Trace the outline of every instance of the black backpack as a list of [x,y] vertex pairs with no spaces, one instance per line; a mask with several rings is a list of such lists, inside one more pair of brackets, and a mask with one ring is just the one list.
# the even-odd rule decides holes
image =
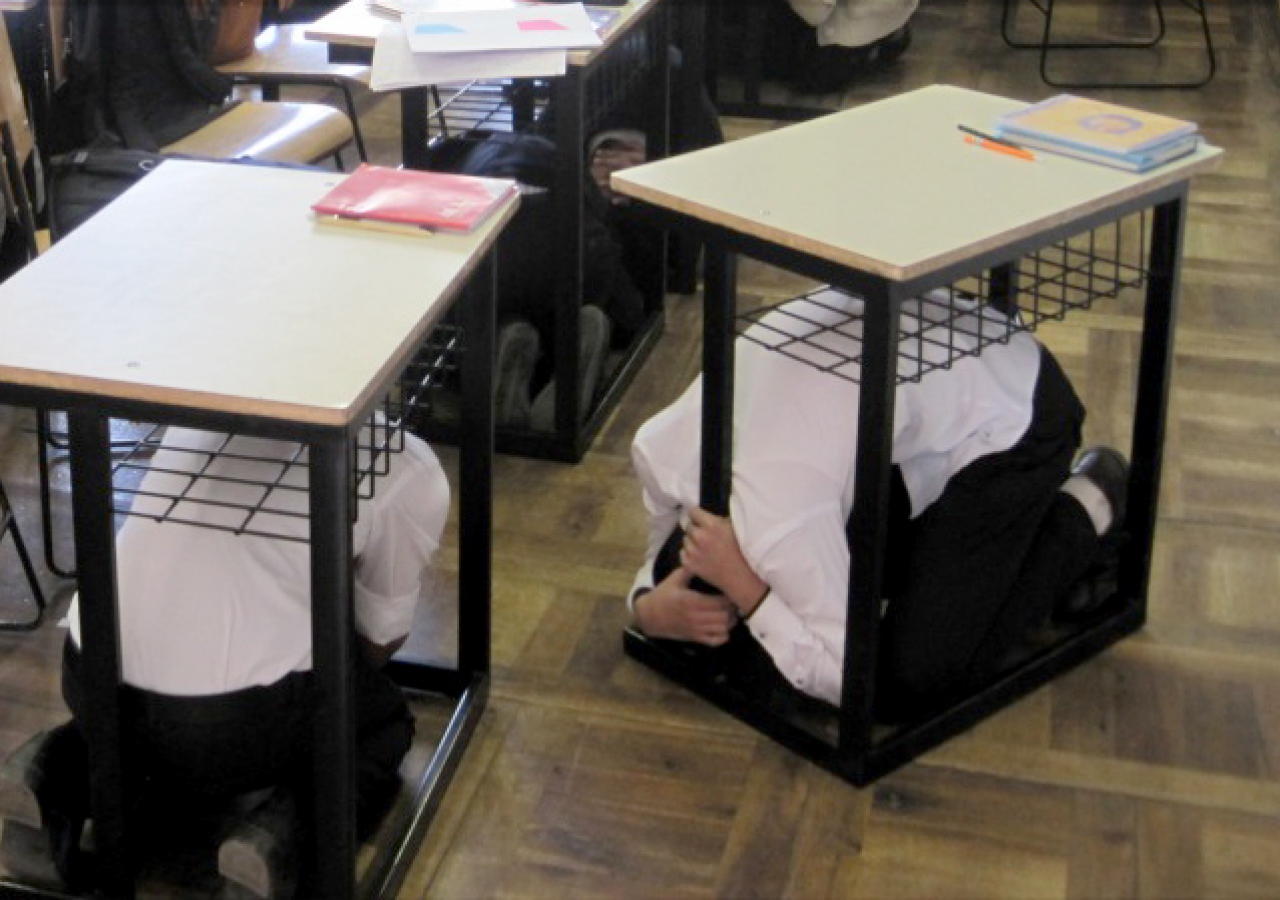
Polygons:
[[82,147],[121,146],[153,152],[206,124],[226,110],[225,102],[232,88],[232,80],[209,65],[203,58],[198,31],[183,0],[67,0],[65,54],[66,77],[55,96],[47,151],[56,156]]
[[[481,131],[438,141],[431,147],[428,162],[431,169],[471,175],[512,178],[522,185],[521,206],[499,239],[498,319],[524,318],[536,327],[548,347],[553,339],[556,289],[554,262],[564,250],[554,223],[553,193],[558,149],[549,139],[533,134],[490,133]],[[584,302],[597,305],[610,316],[618,341],[626,341],[645,321],[644,301],[625,263],[625,250],[606,221],[607,204],[593,182],[584,182]]]

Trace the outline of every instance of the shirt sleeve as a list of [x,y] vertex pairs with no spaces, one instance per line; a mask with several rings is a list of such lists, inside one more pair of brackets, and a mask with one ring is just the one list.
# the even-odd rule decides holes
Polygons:
[[814,505],[807,513],[790,520],[786,529],[743,549],[757,574],[769,585],[770,593],[747,621],[749,630],[769,653],[780,672],[796,689],[838,705],[841,693],[850,557],[840,503],[833,500]]
[[632,465],[642,488],[642,497],[647,516],[647,545],[645,557],[627,597],[628,608],[633,610],[636,597],[642,590],[654,587],[653,564],[665,541],[679,524],[687,497],[698,497],[696,478],[700,449],[700,414],[701,380],[696,379],[678,400],[642,425],[632,445]]
[[451,502],[448,482],[435,454],[417,438],[407,434],[405,452],[392,457],[392,467],[384,482],[377,484],[371,503],[359,511],[369,524],[364,546],[358,546],[355,567],[354,609],[357,632],[375,644],[387,644],[409,634],[425,574],[437,551]]

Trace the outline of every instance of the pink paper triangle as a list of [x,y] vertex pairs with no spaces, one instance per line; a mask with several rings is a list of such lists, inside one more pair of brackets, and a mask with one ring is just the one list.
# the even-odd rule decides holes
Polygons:
[[553,20],[539,19],[531,19],[527,20],[521,20],[517,22],[519,30],[524,31],[543,31],[568,30],[565,26]]

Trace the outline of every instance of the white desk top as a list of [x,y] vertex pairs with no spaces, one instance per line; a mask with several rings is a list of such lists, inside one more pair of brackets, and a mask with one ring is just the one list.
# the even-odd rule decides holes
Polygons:
[[612,184],[620,193],[840,264],[897,281],[917,277],[1086,214],[1146,195],[1215,166],[1222,151],[1205,145],[1192,155],[1140,175],[1042,152],[1029,161],[965,144],[957,124],[992,131],[997,116],[1024,103],[951,86],[935,86],[736,141],[613,173]]
[[0,0],[0,12],[18,12],[34,8],[41,0]]
[[178,405],[199,410],[251,414],[321,425],[348,425],[381,387],[404,352],[420,342],[518,205],[515,198],[470,235],[400,235],[317,224],[308,209],[342,174],[254,166],[170,160],[0,287],[0,382]]
[[[312,40],[349,46],[373,48],[384,25],[397,21],[387,15],[371,12],[365,0],[350,0],[310,25],[305,26],[305,37]],[[625,6],[614,8],[620,14],[604,38],[601,47],[569,51],[567,61],[570,66],[583,66],[608,47],[633,24],[639,13],[658,0],[631,0]]]

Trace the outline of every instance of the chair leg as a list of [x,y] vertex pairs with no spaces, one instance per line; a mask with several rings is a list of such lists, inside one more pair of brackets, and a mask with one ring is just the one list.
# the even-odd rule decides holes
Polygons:
[[342,93],[349,117],[352,123],[354,141],[360,162],[368,162],[368,157],[366,147],[359,122],[354,98],[349,86],[346,82],[340,81],[336,83]]
[[64,567],[59,564],[56,558],[53,519],[51,477],[51,466],[49,457],[50,447],[59,447],[59,439],[52,430],[49,423],[49,411],[39,409],[36,416],[36,434],[42,535],[44,543],[44,555],[46,567],[57,576],[65,578],[76,578],[75,568]]
[[437,119],[442,137],[449,137],[449,131],[448,121],[437,85],[431,85],[429,89],[432,101],[435,105]]
[[1040,73],[1043,81],[1050,86],[1063,89],[1096,89],[1119,88],[1144,89],[1190,89],[1204,86],[1215,76],[1217,66],[1216,53],[1207,16],[1207,0],[1179,0],[1183,5],[1198,15],[1204,40],[1205,70],[1203,75],[1189,80],[1153,82],[1059,81],[1049,74],[1049,51],[1054,50],[1099,50],[1149,49],[1155,47],[1166,37],[1167,29],[1163,0],[1154,0],[1155,32],[1152,36],[1130,41],[1053,41],[1052,36],[1052,23],[1055,0],[1030,0],[1030,4],[1044,16],[1043,34],[1039,43],[1014,40],[1010,32],[1010,10],[1018,0],[1004,0],[1001,25],[1002,37],[1008,46],[1021,49],[1038,49],[1040,53]]
[[1157,21],[1156,32],[1153,36],[1129,41],[1086,41],[1052,42],[1050,39],[1054,0],[1030,0],[1030,5],[1037,9],[1044,17],[1045,23],[1041,40],[1033,42],[1020,41],[1011,36],[1010,23],[1013,18],[1009,12],[1021,0],[1004,0],[1002,14],[1002,38],[1009,47],[1020,49],[1035,49],[1043,51],[1047,49],[1144,49],[1156,46],[1165,36],[1166,26],[1161,2],[1155,1],[1155,10]]
[[7,533],[11,536],[30,589],[35,606],[35,614],[31,619],[24,621],[0,620],[0,631],[29,631],[38,628],[42,623],[46,606],[46,601],[25,543],[22,537],[2,482],[0,482],[0,541]]

